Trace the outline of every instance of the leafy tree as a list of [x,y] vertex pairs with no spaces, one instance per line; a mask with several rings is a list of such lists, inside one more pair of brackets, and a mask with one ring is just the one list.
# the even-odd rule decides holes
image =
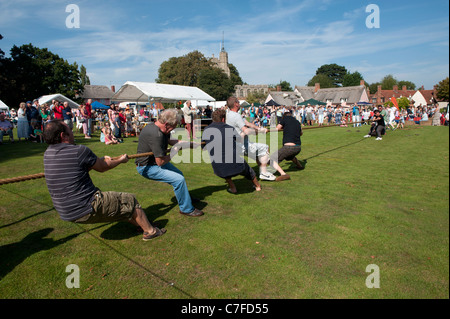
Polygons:
[[439,82],[436,89],[437,90],[436,95],[436,97],[438,100],[449,101],[449,77],[447,77],[447,78]]
[[198,87],[213,97],[217,100],[225,100],[231,95],[234,90],[234,86],[230,78],[219,68],[214,67],[212,68],[206,68],[200,71],[198,78]]
[[327,75],[323,74],[317,74],[309,81],[307,85],[310,86],[315,86],[316,83],[319,83],[321,88],[330,88],[335,87],[332,81]]
[[251,93],[247,96],[246,101],[251,104],[254,103],[258,103],[263,104],[267,96],[266,94],[258,92],[254,93]]
[[159,76],[156,80],[157,83],[171,84],[187,86],[197,86],[198,82],[198,76],[201,70],[212,67],[211,63],[205,58],[203,54],[198,51],[193,51],[182,57],[173,57],[161,64],[159,70]]
[[3,76],[6,77],[8,83],[4,86],[0,86],[0,93],[5,100],[11,105],[15,105],[21,102],[49,94],[58,93],[62,94],[74,100],[75,96],[83,91],[83,87],[81,83],[80,72],[76,63],[70,64],[65,60],[45,48],[41,49],[29,44],[20,47],[14,46],[11,49],[11,58],[6,61],[1,73],[5,72]]
[[416,86],[413,82],[409,81],[401,80],[403,81],[398,81],[398,84],[397,84],[399,88],[403,88],[403,86],[406,86],[406,89],[409,90],[416,90]]
[[237,69],[233,64],[229,63],[228,66],[230,70],[230,80],[232,81],[233,85],[233,86],[238,85],[243,85],[243,81]]
[[355,86],[359,86],[361,82],[361,80],[364,80],[363,76],[357,71],[356,71],[352,73],[348,72],[344,75],[342,83],[343,88],[344,87]]
[[88,76],[87,75],[87,71],[85,66],[83,65],[81,65],[80,69],[80,73],[81,83],[83,87],[86,85],[90,85],[90,80]]
[[381,81],[381,85],[383,90],[392,90],[394,85],[397,85],[398,83],[398,82],[394,77],[393,75],[389,74],[390,75],[386,75]]
[[380,82],[376,82],[371,84],[370,83],[369,88],[370,94],[375,94],[377,92],[379,84],[380,86],[381,84]]
[[210,61],[199,51],[194,51],[182,57],[173,57],[161,64],[159,69],[157,83],[181,85],[198,87],[218,100],[222,100],[227,98],[234,93],[234,85],[242,85],[243,82],[236,67],[232,64],[229,64],[230,72],[230,78],[220,69],[212,65]]
[[399,97],[401,98],[397,98],[397,102],[400,109],[406,109],[408,108],[410,104],[410,100],[406,97]]
[[286,81],[280,81],[280,83],[276,86],[280,86],[282,91],[293,91],[293,90],[290,83]]
[[328,65],[323,65],[317,69],[316,74],[316,75],[323,74],[327,76],[331,81],[333,85],[333,87],[337,87],[342,86],[343,80],[345,75],[348,73],[346,68],[344,66],[340,66],[336,64],[326,64]]

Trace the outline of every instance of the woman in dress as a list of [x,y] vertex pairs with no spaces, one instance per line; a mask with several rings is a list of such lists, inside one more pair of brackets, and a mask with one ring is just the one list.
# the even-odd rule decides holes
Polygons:
[[18,110],[18,125],[17,129],[18,139],[20,143],[21,138],[23,138],[28,141],[29,135],[30,135],[28,122],[26,112],[26,104],[22,101]]

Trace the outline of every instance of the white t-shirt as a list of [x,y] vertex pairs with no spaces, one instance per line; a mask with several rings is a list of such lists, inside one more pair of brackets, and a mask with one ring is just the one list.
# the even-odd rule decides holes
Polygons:
[[226,119],[226,124],[230,125],[230,126],[234,127],[239,135],[241,134],[243,130],[242,130],[245,125],[245,122],[243,118],[237,113],[233,111],[228,110],[227,112]]

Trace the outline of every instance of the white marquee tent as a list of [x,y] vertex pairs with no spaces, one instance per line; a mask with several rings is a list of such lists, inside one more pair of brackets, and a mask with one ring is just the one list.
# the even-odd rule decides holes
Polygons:
[[127,102],[131,101],[138,102],[147,102],[174,103],[178,101],[184,101],[189,100],[194,101],[215,101],[215,99],[197,87],[192,87],[175,85],[141,82],[136,82],[128,81],[115,93],[111,100],[115,102]]
[[0,113],[3,112],[7,112],[9,111],[9,107],[3,102],[0,99]]
[[38,99],[39,105],[41,105],[45,103],[51,104],[53,100],[57,100],[62,103],[64,102],[68,102],[70,107],[73,109],[74,108],[78,108],[79,106],[80,105],[70,99],[61,94],[54,94],[52,95],[47,95],[43,96]]

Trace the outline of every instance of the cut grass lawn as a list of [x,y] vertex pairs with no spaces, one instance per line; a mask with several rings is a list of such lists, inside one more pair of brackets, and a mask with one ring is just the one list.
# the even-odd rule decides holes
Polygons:
[[[105,191],[125,191],[135,194],[148,216],[157,226],[168,228],[166,235],[145,243],[132,225],[117,223],[82,226],[61,221],[52,205],[44,179],[0,186],[0,298],[162,298],[166,299],[203,298],[251,299],[274,298],[298,299],[307,298],[449,298],[449,127],[412,127],[387,133],[382,142],[363,138],[368,128],[332,128],[305,131],[302,139],[303,150],[298,158],[306,164],[306,170],[298,171],[289,163],[283,162],[281,166],[291,175],[291,180],[282,182],[262,182],[262,192],[253,192],[249,181],[238,177],[236,181],[239,195],[227,194],[225,182],[214,175],[210,164],[176,164],[185,174],[191,194],[200,199],[205,216],[198,218],[188,218],[179,214],[172,188],[168,185],[149,181],[138,175],[132,161],[104,174],[91,172],[94,185]],[[43,172],[43,154],[47,145],[23,142],[9,145],[6,137],[5,144],[0,147],[0,179]],[[129,138],[121,145],[107,146],[98,142],[98,135],[89,141],[76,134],[77,141],[91,148],[98,155],[136,154],[137,138]],[[76,263],[80,270],[80,289],[66,288],[66,266]],[[380,289],[366,288],[366,266],[376,264],[380,270]]]

